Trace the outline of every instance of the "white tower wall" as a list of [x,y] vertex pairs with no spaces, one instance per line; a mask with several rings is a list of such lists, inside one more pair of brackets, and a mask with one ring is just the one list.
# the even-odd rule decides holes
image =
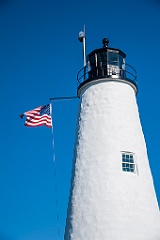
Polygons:
[[[109,81],[104,79],[96,83],[90,83],[81,91],[81,98],[75,155],[74,159],[72,181],[65,235],[65,240],[160,240],[160,215],[151,175],[146,146],[142,130],[136,101],[135,92],[132,86],[128,82]],[[134,154],[136,168],[135,172],[126,172],[122,170],[122,152],[130,152]]]

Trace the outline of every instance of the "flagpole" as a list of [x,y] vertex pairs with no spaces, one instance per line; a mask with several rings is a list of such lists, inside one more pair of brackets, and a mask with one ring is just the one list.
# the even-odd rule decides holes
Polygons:
[[53,156],[54,170],[55,186],[55,190],[56,204],[56,208],[57,214],[56,212],[57,217],[56,215],[57,223],[57,231],[58,239],[60,240],[60,232],[59,215],[59,206],[58,195],[57,178],[56,162],[55,147],[54,136],[53,123],[53,119],[52,114],[53,116],[52,109],[52,101],[58,101],[65,100],[69,100],[79,98],[76,96],[70,96],[68,97],[60,97],[50,98],[50,111],[52,123],[52,140]]
[[54,135],[53,125],[52,110],[52,103],[50,100],[50,111],[52,122],[52,141],[53,155],[54,171],[55,185],[55,189],[56,205],[56,211],[57,211],[56,215],[57,223],[57,231],[58,239],[60,239],[60,231],[59,216],[59,209],[58,194],[57,179],[56,161],[55,150]]

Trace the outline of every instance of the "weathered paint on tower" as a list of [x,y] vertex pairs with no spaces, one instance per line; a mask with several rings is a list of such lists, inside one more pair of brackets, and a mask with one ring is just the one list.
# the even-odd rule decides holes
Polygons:
[[[160,240],[160,214],[152,179],[144,136],[142,131],[136,99],[137,85],[135,81],[135,75],[127,70],[125,60],[125,54],[118,49],[109,48],[107,39],[104,39],[104,48],[94,50],[88,57],[89,62],[87,66],[85,80],[81,82],[77,92],[80,97],[80,105],[77,135],[71,185],[71,190],[68,208],[65,236],[65,240],[102,240],[106,239],[113,240]],[[130,76],[126,73],[128,72],[132,74]],[[134,76],[132,80],[131,76]]]

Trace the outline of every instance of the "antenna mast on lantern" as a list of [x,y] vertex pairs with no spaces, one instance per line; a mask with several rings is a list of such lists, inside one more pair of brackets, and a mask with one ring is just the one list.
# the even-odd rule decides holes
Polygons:
[[86,42],[85,44],[86,40],[86,36],[85,25],[84,26],[84,30],[79,32],[79,38],[78,36],[79,41],[83,43],[83,55],[84,69],[84,78],[85,80],[86,70]]

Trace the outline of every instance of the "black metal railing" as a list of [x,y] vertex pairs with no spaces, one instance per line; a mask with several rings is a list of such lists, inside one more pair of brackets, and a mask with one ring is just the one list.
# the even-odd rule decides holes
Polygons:
[[80,70],[77,75],[77,87],[79,87],[83,82],[92,80],[100,78],[112,78],[116,80],[116,78],[124,79],[133,83],[137,86],[137,73],[135,69],[130,65],[129,64],[125,64],[121,65],[124,67],[120,68],[117,63],[118,62],[108,62],[103,64],[102,62],[97,65],[99,66],[92,66],[88,65]]

